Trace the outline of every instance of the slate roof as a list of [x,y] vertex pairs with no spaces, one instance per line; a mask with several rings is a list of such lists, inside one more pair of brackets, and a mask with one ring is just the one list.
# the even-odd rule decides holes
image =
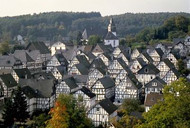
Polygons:
[[66,65],[68,65],[68,62],[65,57],[61,54],[55,54],[55,56],[61,65],[63,63]]
[[173,72],[177,77],[178,79],[180,77],[180,73],[176,70],[178,69],[172,68],[171,71],[173,71]]
[[86,55],[77,55],[76,58],[78,59],[79,63],[80,63],[87,67],[87,68],[90,67],[90,63],[89,62],[85,56]]
[[46,73],[48,72],[40,72],[32,74],[32,77],[35,79],[51,79],[55,80],[55,78],[51,72]]
[[108,32],[105,38],[105,40],[118,40],[118,36],[117,38],[112,32]]
[[107,89],[115,86],[115,83],[113,79],[108,76],[106,76],[98,80],[101,82],[105,89]]
[[[102,43],[98,43],[97,45],[105,52],[109,53],[113,52],[114,49],[113,49],[111,45],[105,45]],[[94,50],[94,49],[93,48],[93,50]]]
[[12,55],[2,55],[4,56],[0,56],[0,67],[12,67],[18,65],[22,65],[21,61],[17,58]]
[[58,66],[56,67],[58,71],[59,71],[62,76],[66,73],[66,72],[63,66]]
[[37,58],[40,54],[40,51],[38,50],[33,50],[31,51],[27,51],[27,53],[33,60],[37,60]]
[[108,99],[104,99],[99,102],[99,103],[102,108],[110,115],[117,110],[117,106],[116,106]]
[[138,72],[138,74],[155,74],[155,75],[159,73],[160,72],[156,67],[156,66],[151,63],[149,64],[148,64],[142,67]]
[[162,48],[156,48],[155,50],[159,55],[161,58],[164,54],[162,50],[160,49]]
[[30,58],[30,56],[27,52],[26,50],[15,50],[14,54],[13,55],[17,58],[21,60],[23,62],[34,62],[34,58],[33,60],[31,56]]
[[87,83],[88,75],[75,75],[73,76],[77,84],[78,83],[82,83],[86,84]]
[[4,75],[0,75],[0,79],[1,78],[5,85],[6,86],[9,88],[17,86],[17,83],[11,74],[2,74]]
[[174,38],[173,40],[173,44],[174,46],[180,42],[184,42],[184,38]]
[[55,83],[53,79],[45,79],[41,80],[33,79],[22,79],[19,81],[19,85],[20,84],[22,88],[28,86],[37,92],[35,93],[38,93],[38,96],[41,96],[41,98],[48,98],[55,94],[55,88],[54,83]]
[[[148,87],[146,88],[151,87],[152,89],[152,87],[156,88],[159,87],[163,88],[165,84],[166,86],[167,83],[159,77],[157,77],[155,78],[146,84],[145,83],[145,87]],[[152,83],[155,82],[157,83],[157,86],[152,86]]]
[[76,67],[82,75],[88,75],[88,68],[86,67],[81,63],[75,65]]
[[29,43],[27,47],[25,48],[30,51],[31,49],[31,51],[34,50],[39,50],[41,54],[50,54],[50,50],[48,48],[44,43],[45,42],[33,42]]
[[162,61],[170,68],[170,69],[175,68],[174,64],[167,58]]
[[146,65],[146,64],[142,58],[136,58],[136,59],[142,67]]
[[28,68],[23,68],[21,69],[14,69],[15,73],[17,74],[19,78],[25,78],[26,75],[28,80],[29,79],[31,78],[31,74]]
[[42,95],[38,93],[39,92],[34,90],[34,89],[29,86],[24,86],[22,89],[23,93],[30,99],[33,98],[37,98],[44,97]]
[[128,77],[129,78],[132,83],[133,81],[133,83],[136,87],[138,89],[142,88],[142,84],[141,84],[133,73],[129,73],[126,77]]
[[142,54],[151,64],[153,61],[153,60],[146,51],[143,51]]
[[146,96],[144,105],[147,106],[152,106],[158,102],[158,101],[162,101],[163,99],[163,95],[159,93],[152,93],[152,91],[149,95],[148,93],[147,96]]
[[105,64],[102,60],[101,58],[98,58],[94,59],[90,65],[90,68],[98,68],[107,69],[106,65]]
[[69,78],[64,79],[65,83],[71,88],[69,89],[74,89],[78,87],[78,85],[76,83],[75,79],[73,77],[69,77]]
[[87,88],[83,86],[80,90],[89,97],[92,98],[96,96],[94,93],[93,93]]

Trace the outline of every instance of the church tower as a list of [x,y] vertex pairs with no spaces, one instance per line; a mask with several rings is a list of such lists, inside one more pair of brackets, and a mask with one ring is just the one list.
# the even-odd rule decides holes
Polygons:
[[112,19],[111,17],[110,22],[108,26],[108,32],[112,32],[116,37],[116,28],[115,24],[113,20],[113,17]]
[[115,24],[113,20],[113,17],[112,19],[111,17],[110,22],[108,26],[108,32],[105,38],[104,39],[104,45],[111,45],[113,47],[118,47],[119,45],[119,40],[116,34],[116,28]]

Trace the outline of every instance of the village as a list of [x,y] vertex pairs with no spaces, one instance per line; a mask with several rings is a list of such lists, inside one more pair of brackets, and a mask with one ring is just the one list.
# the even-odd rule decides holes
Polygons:
[[[24,50],[15,50],[12,54],[0,56],[0,105],[4,104],[5,99],[11,97],[13,91],[19,85],[22,89],[27,100],[27,111],[31,114],[38,109],[45,110],[53,107],[56,99],[61,94],[70,94],[77,98],[82,96],[84,105],[87,111],[87,115],[92,121],[95,126],[99,126],[101,124],[109,124],[110,118],[118,116],[117,111],[118,107],[123,103],[124,99],[139,99],[144,104],[145,112],[148,112],[154,104],[163,99],[163,88],[172,82],[175,81],[182,76],[190,80],[190,74],[186,76],[179,73],[177,64],[179,59],[183,60],[187,69],[190,69],[190,36],[188,36],[184,39],[176,39],[171,43],[166,44],[160,43],[148,46],[145,49],[139,48],[132,49],[131,47],[123,46],[119,44],[119,39],[116,32],[116,27],[114,23],[114,19],[111,18],[108,27],[108,32],[104,39],[103,43],[97,43],[95,46],[86,44],[82,45],[77,45],[61,42],[50,43],[38,42],[30,42]],[[82,40],[88,42],[88,35],[87,31],[84,31]]]

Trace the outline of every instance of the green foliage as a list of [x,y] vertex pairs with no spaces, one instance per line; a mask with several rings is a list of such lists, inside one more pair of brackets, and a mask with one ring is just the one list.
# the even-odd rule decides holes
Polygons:
[[129,115],[130,113],[136,111],[140,112],[144,112],[144,107],[143,109],[140,105],[140,101],[135,99],[125,99],[122,104],[122,111],[127,114]]
[[13,99],[15,111],[14,114],[15,112],[15,116],[14,116],[16,120],[16,121],[21,122],[26,122],[26,120],[29,116],[29,113],[27,111],[27,104],[26,97],[24,95],[20,86],[18,86],[17,91],[16,89],[13,95]]
[[146,28],[144,29],[136,35],[136,40],[146,42],[151,41],[149,40],[154,39],[155,34],[154,36],[155,32],[154,34],[155,30],[151,28]]
[[45,122],[49,119],[50,119],[50,116],[46,113],[41,113],[40,115],[36,116],[34,116],[32,120],[34,122],[29,126],[32,127],[45,128],[46,126]]
[[3,117],[2,117],[4,121],[4,125],[5,127],[12,126],[14,123],[14,113],[15,107],[14,109],[13,103],[11,99],[7,99],[5,102],[4,108],[3,111]]
[[150,40],[157,39],[161,40],[162,39],[166,39],[173,40],[173,38],[183,38],[187,35],[188,29],[189,24],[190,26],[190,19],[186,17],[181,15],[177,15],[177,16],[169,18],[170,19],[165,20],[163,25],[161,27],[155,28],[146,28],[139,32],[136,36],[136,40],[138,41],[149,42]]
[[10,49],[8,41],[1,43],[0,46],[0,53],[3,55],[5,55],[9,53],[10,51]]
[[[76,40],[78,35],[74,36],[75,31],[83,31],[84,29],[91,30],[100,34],[104,35],[107,30],[107,26],[109,22],[110,17],[101,17],[101,14],[98,12],[85,13],[61,12],[51,12],[49,13],[44,13],[29,15],[18,16],[12,17],[4,17],[0,18],[0,38],[4,40],[4,41],[8,41],[12,39],[18,35],[25,37],[31,41],[35,41],[39,37],[44,37],[48,40],[57,40],[61,37],[67,36],[71,34],[74,38],[72,39]],[[124,37],[127,35],[134,35],[140,31],[147,27],[157,27],[161,25],[164,21],[170,17],[178,15],[189,16],[189,13],[146,13],[148,14],[142,13],[137,14],[129,13],[124,14],[112,16],[114,19],[117,29],[118,34],[120,37]],[[183,19],[181,22],[180,20],[176,23],[183,23]],[[184,29],[182,26],[180,28]]]
[[81,104],[78,104],[79,100],[78,102],[72,95],[60,95],[58,99],[57,98],[57,102],[58,102],[66,107],[66,111],[68,114],[68,118],[67,116],[69,124],[68,125],[69,128],[91,128],[93,126],[91,121],[87,117],[86,112],[83,105],[82,107]]
[[132,128],[136,126],[136,125],[141,123],[141,120],[136,117],[129,115],[133,112],[140,112],[140,113],[144,112],[144,108],[140,105],[140,101],[139,100],[131,99],[125,99],[122,104],[119,111],[118,112],[120,116],[122,116],[117,122],[116,118],[113,118],[111,122],[118,128]]
[[190,83],[184,78],[180,78],[180,79],[164,87],[164,91],[163,92],[164,96],[164,100],[159,102],[152,107],[148,112],[143,114],[145,121],[143,124],[137,126],[140,128],[184,128],[188,128],[190,125],[190,96],[189,98],[190,92]]
[[185,64],[183,60],[181,59],[179,59],[177,65],[179,73],[186,76],[188,75],[190,71],[187,69]]
[[96,35],[91,35],[88,40],[88,44],[90,45],[94,45],[98,43],[102,43],[102,40],[100,36]]
[[170,31],[168,34],[168,38],[171,42],[174,38],[184,38],[186,35],[186,33],[182,31]]

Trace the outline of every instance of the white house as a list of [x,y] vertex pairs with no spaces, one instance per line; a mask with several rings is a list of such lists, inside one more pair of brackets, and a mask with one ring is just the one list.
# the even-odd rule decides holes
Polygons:
[[14,78],[13,78],[11,74],[2,74],[4,75],[0,75],[0,84],[2,91],[1,93],[3,93],[3,96],[6,98],[11,97],[12,93],[13,90],[17,88],[17,83]]
[[73,77],[69,77],[69,78],[62,79],[64,80],[62,81],[57,85],[56,90],[56,97],[60,96],[58,95],[61,94],[69,94],[78,90],[79,89],[81,88],[76,84],[76,83],[75,79]]
[[139,70],[136,75],[136,78],[139,79],[137,80],[143,84],[143,85],[147,83],[153,79],[157,76],[158,76],[160,71],[156,68],[157,67],[152,64],[148,64],[146,65]]
[[96,94],[96,100],[100,101],[101,100],[107,98],[113,98],[115,91],[115,85],[114,80],[109,77],[110,76],[106,76],[102,78],[96,81],[96,82],[91,88],[92,92]]
[[93,123],[96,127],[100,125],[106,126],[105,125],[109,127],[110,125],[110,119],[117,116],[117,107],[108,99],[104,99],[102,100],[91,108],[87,113],[88,117],[89,118],[91,119]]
[[50,48],[52,57],[56,52],[62,52],[66,50],[66,45],[63,43],[61,42],[58,42],[54,43]]
[[138,99],[139,97],[140,89],[142,88],[142,84],[139,82],[138,81],[133,74],[128,74],[130,75],[126,75],[119,83],[115,88],[115,103],[120,104],[122,103],[124,99]]
[[75,92],[73,92],[73,96],[77,99],[82,100],[83,104],[88,111],[93,105],[94,107],[95,103],[96,95],[89,90],[88,88],[83,86],[83,87]]
[[161,79],[162,79],[170,69],[175,68],[174,63],[173,65],[169,59],[165,59],[161,61],[160,61],[158,65],[157,66],[157,70],[158,68],[160,72],[159,75]]
[[145,94],[148,94],[152,92],[158,93],[162,92],[162,91],[164,87],[167,83],[158,77],[155,78],[146,84],[145,85]]

